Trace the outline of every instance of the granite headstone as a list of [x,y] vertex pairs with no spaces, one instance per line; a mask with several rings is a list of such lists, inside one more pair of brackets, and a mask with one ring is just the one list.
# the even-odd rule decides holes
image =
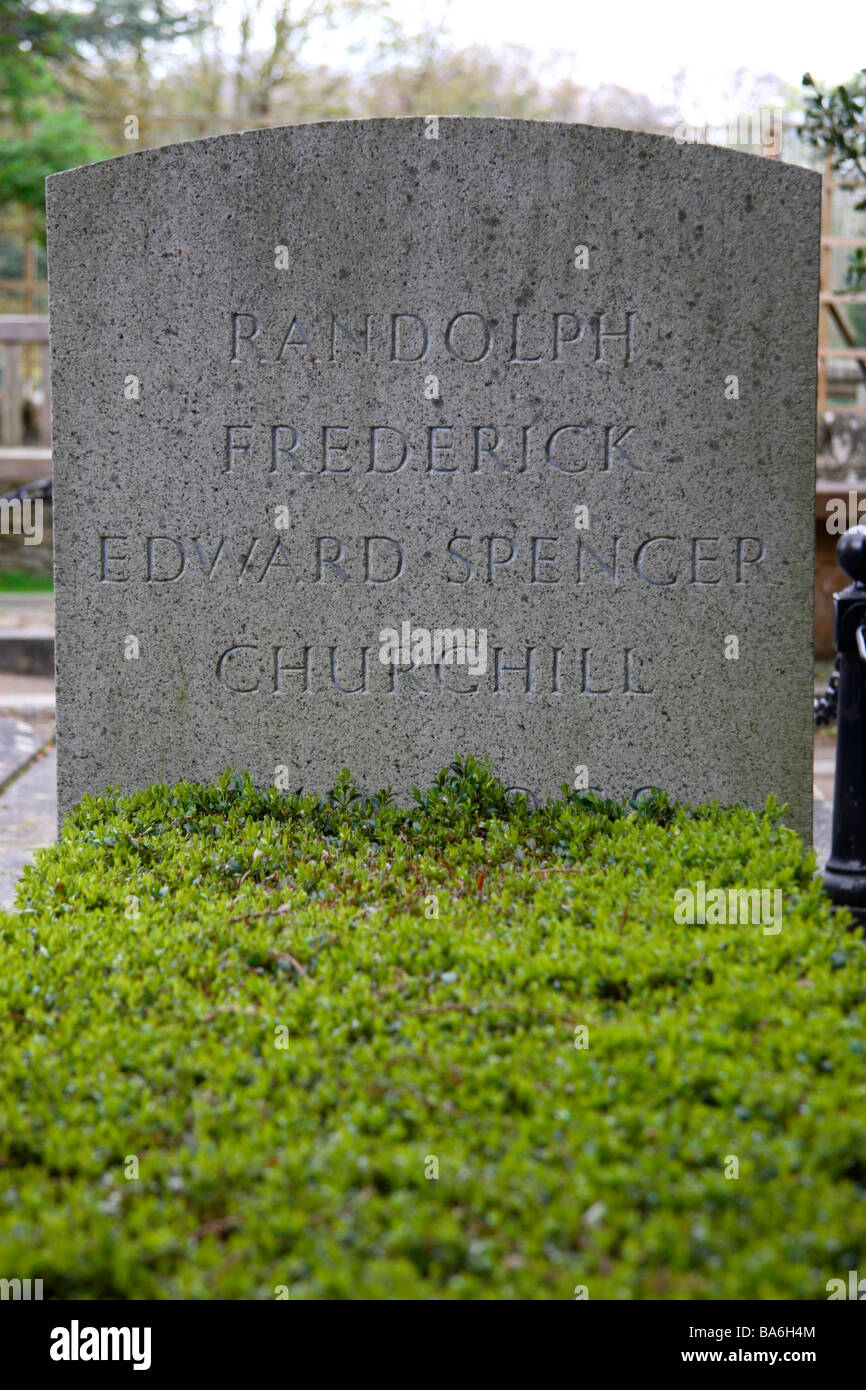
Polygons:
[[810,835],[815,389],[820,177],[774,160],[650,135],[545,122],[432,118],[315,124],[239,134],[147,150],[48,179],[55,511],[59,805],[62,813],[85,793],[248,769],[258,783],[323,792],[347,765],[366,791],[390,784],[403,800],[458,754],[487,755],[502,779],[541,798],[576,784],[622,798],[656,785],[680,799],[761,805],[769,792],[791,804],[791,824]]

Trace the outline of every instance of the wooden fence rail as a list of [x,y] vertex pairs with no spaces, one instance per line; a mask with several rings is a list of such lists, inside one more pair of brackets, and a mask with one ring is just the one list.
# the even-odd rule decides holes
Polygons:
[[50,382],[48,352],[48,315],[0,315],[0,442],[4,449],[19,448],[26,445],[45,448],[50,445]]

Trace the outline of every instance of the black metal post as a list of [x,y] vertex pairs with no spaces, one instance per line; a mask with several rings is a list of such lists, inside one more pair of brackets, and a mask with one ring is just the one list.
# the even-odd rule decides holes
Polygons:
[[835,608],[834,641],[841,658],[838,693],[838,722],[833,817],[832,850],[824,870],[824,887],[833,901],[850,909],[861,923],[866,925],[866,526],[859,525],[848,530],[837,544],[837,562],[853,582],[834,598]]

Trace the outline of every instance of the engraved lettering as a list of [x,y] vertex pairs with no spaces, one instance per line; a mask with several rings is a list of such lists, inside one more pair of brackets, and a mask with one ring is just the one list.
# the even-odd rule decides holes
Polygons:
[[[405,566],[405,558],[403,550],[398,541],[388,537],[373,536],[365,538],[364,545],[364,578],[366,583],[381,585],[391,583],[402,576]],[[380,575],[371,573],[372,546],[389,547],[396,552],[396,568],[393,574],[387,575]],[[385,560],[384,556],[380,556],[380,562],[384,568]],[[393,565],[394,559],[393,553],[390,558]]]
[[[487,582],[493,582],[494,570],[511,564],[517,555],[517,547],[511,537],[492,536],[488,538],[487,555]],[[495,546],[499,542],[508,547],[507,553],[501,558],[495,558],[494,553]]]
[[[757,565],[762,562],[765,556],[765,547],[764,542],[756,538],[737,538],[736,547],[736,583],[750,583],[750,578],[745,572],[745,566]],[[746,553],[746,547],[756,548],[756,552],[749,557]]]
[[624,350],[624,365],[631,365],[633,353],[633,333],[632,322],[636,311],[628,310],[625,313],[626,326],[624,330],[614,331],[605,328],[606,312],[600,310],[595,313],[596,335],[596,351],[594,359],[595,363],[608,361],[605,355],[605,344],[613,341],[617,342],[622,341]]
[[556,564],[558,556],[541,554],[540,547],[546,544],[558,545],[558,537],[542,536],[531,538],[531,574],[530,583],[547,584],[555,584],[559,582],[559,576],[546,578],[539,574],[539,566],[543,565]]
[[503,648],[494,648],[493,686],[494,692],[499,692],[501,688],[500,682],[501,676],[516,674],[522,675],[524,679],[524,693],[532,695],[533,689],[535,647],[527,647],[525,661],[523,665],[514,666],[508,665],[503,661]]
[[[454,464],[450,467],[444,467],[437,465],[434,461],[434,455],[438,453],[453,453],[453,427],[441,425],[428,427],[428,471],[442,473],[454,472],[458,470],[458,464]],[[448,442],[441,444],[437,443],[438,435],[446,433],[448,437]]]
[[[501,471],[507,472],[508,470],[495,450],[499,447],[500,443],[499,435],[493,426],[476,426],[474,431],[475,441],[474,458],[472,471],[479,471],[481,454],[491,458]],[[481,437],[489,434],[493,435],[492,443],[483,445]]]
[[[236,362],[240,360],[239,350],[241,343],[251,344],[259,336],[259,325],[254,315],[246,313],[232,313],[232,352],[231,361]],[[256,360],[260,360],[258,349],[254,347],[252,351]]]
[[626,648],[624,655],[625,672],[624,685],[624,693],[630,693],[643,696],[654,694],[654,688],[649,690],[643,689],[636,685],[632,684],[632,658],[634,654],[632,649]]
[[611,685],[604,689],[595,690],[590,686],[589,660],[592,653],[592,648],[580,648],[581,677],[580,693],[592,696],[610,694],[612,689]]
[[520,340],[520,321],[523,316],[518,312],[512,315],[512,344],[511,355],[508,359],[510,363],[522,363],[527,364],[542,361],[545,352],[540,352],[536,355],[521,355]]
[[[400,313],[391,315],[391,362],[416,362],[421,361],[426,357],[429,347],[429,333],[424,320],[417,315],[406,313]],[[412,321],[421,329],[422,339],[421,350],[414,355],[404,355],[401,351],[403,331],[400,326],[404,322]]]
[[[372,426],[370,433],[370,466],[368,471],[379,473],[396,473],[404,466],[409,454],[409,442],[405,434],[401,431],[389,426]],[[393,436],[400,441],[401,452],[398,461],[389,467],[381,466],[379,454],[379,444],[380,438],[387,443],[386,436]],[[387,458],[387,448],[385,452]]]
[[330,461],[330,453],[334,451],[345,452],[348,446],[348,438],[332,440],[332,435],[336,435],[338,431],[348,436],[348,426],[324,426],[322,429],[323,473],[345,473],[351,470],[351,463],[344,467],[332,467]]
[[[343,547],[341,542],[335,538],[326,536],[317,538],[316,544],[317,548],[317,566],[315,582],[319,583],[323,582],[323,570],[325,566],[331,567],[344,584],[351,582],[345,572],[338,563],[343,557]],[[336,553],[330,557],[326,557],[324,548],[326,544],[336,546]]]
[[605,433],[604,450],[604,457],[603,470],[609,470],[612,460],[612,451],[616,450],[617,454],[636,472],[644,471],[632,461],[621,446],[624,439],[636,428],[631,425],[625,427],[616,439],[612,439],[613,432],[619,426],[607,425],[603,428]]
[[[280,474],[280,459],[287,458],[297,470],[303,472],[311,472],[315,470],[304,469],[293,452],[298,443],[298,433],[292,426],[282,425],[273,425],[271,432],[271,474]],[[283,431],[292,436],[284,442]]]
[[[173,538],[162,536],[148,537],[147,544],[147,562],[146,583],[172,583],[180,579],[186,568],[186,557],[184,549],[180,542]],[[179,561],[178,567],[173,574],[156,575],[153,570],[156,563],[155,547],[159,544],[173,546],[176,552],[174,557],[175,562]]]
[[[480,314],[473,312],[461,312],[453,317],[447,325],[445,333],[445,347],[449,354],[457,360],[466,363],[476,363],[485,359],[491,351],[492,341],[492,331],[490,323]],[[481,350],[474,355],[463,355],[455,349],[454,340],[457,325],[463,320],[473,320],[481,326]],[[461,333],[461,339],[469,336]]]
[[255,685],[235,685],[230,683],[226,670],[226,664],[236,653],[251,651],[256,653],[259,649],[255,645],[241,644],[227,649],[219,658],[216,669],[217,679],[234,693],[249,694],[258,692],[261,682],[257,677]]
[[367,314],[365,321],[364,335],[362,339],[345,327],[335,316],[331,316],[331,348],[330,361],[334,363],[337,359],[337,335],[338,331],[364,358],[369,360],[370,354],[370,334],[373,315]]
[[559,436],[570,432],[581,433],[588,432],[588,426],[584,425],[569,425],[558,427],[549,437],[545,449],[545,455],[547,463],[556,470],[571,473],[583,472],[587,466],[587,460],[581,465],[569,468],[557,462],[553,455],[554,442]]
[[108,568],[111,563],[128,563],[128,554],[109,554],[108,547],[116,542],[128,543],[128,536],[100,536],[101,563],[99,583],[129,583],[129,574],[115,575],[110,574]]
[[710,555],[701,553],[701,547],[707,545],[718,545],[720,537],[694,537],[691,546],[692,559],[690,584],[695,585],[714,585],[720,583],[721,579],[720,575],[703,577],[699,573],[699,567],[719,564],[719,558],[717,554]]
[[473,571],[471,562],[453,548],[457,541],[471,543],[471,537],[463,536],[455,536],[450,539],[447,546],[448,554],[467,570],[467,574],[462,577],[453,578],[449,576],[446,582],[461,584],[468,582],[473,576]]
[[264,569],[257,582],[261,584],[267,576],[271,568],[291,570],[292,567],[288,557],[284,560],[277,560],[278,554],[283,553],[283,542],[281,538],[278,538],[267,561]]
[[284,674],[288,676],[303,676],[303,682],[300,693],[309,693],[310,687],[311,647],[306,645],[302,648],[302,662],[300,666],[286,664],[281,661],[283,648],[276,647],[274,653],[274,694],[282,693],[282,678]]
[[284,336],[280,350],[276,360],[278,364],[284,361],[286,349],[302,347],[311,348],[306,332],[295,317],[291,322],[287,331]]
[[229,472],[232,466],[233,454],[238,453],[249,452],[251,445],[251,440],[245,436],[245,443],[235,439],[236,432],[245,431],[249,434],[253,427],[249,425],[227,425],[226,430],[226,446],[225,471]]
[[[583,336],[584,326],[580,319],[572,313],[559,312],[554,315],[554,344],[553,361],[559,361],[561,356],[560,347],[578,343]],[[566,320],[570,321],[575,330],[570,337],[565,336]]]
[[613,539],[613,552],[611,563],[607,564],[598,553],[582,539],[577,539],[577,583],[583,582],[583,559],[584,553],[588,554],[600,569],[616,584],[617,580],[618,548],[620,538],[617,534]]
[[352,688],[344,687],[340,682],[337,672],[337,647],[333,645],[330,649],[330,673],[334,688],[343,694],[369,694],[368,675],[368,664],[369,648],[365,647],[361,649],[361,685]]
[[671,578],[653,579],[644,572],[643,565],[643,555],[650,547],[662,543],[676,544],[675,538],[668,536],[652,537],[642,542],[635,552],[634,561],[636,572],[644,583],[654,587],[665,587],[675,584],[679,574],[679,567]]

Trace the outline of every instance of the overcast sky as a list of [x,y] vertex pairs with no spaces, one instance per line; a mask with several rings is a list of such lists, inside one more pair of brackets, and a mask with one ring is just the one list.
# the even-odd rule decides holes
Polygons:
[[[449,32],[459,45],[482,44],[495,48],[508,43],[529,47],[544,61],[554,54],[569,54],[568,61],[557,68],[589,88],[611,83],[646,93],[659,102],[675,104],[679,116],[688,121],[726,121],[740,113],[753,88],[748,80],[737,85],[734,77],[741,69],[757,77],[771,72],[795,87],[806,69],[822,80],[843,81],[866,62],[866,7],[863,0],[836,0],[827,6],[804,0],[764,5],[758,0],[582,0],[455,0],[449,7],[426,0],[393,0],[391,10],[408,30],[417,30],[447,11]],[[331,37],[306,54],[311,59],[342,61],[343,41]],[[244,0],[225,0],[226,26],[234,30]],[[276,7],[276,0],[263,0],[259,33]],[[678,73],[686,74],[677,89],[674,82]]]

